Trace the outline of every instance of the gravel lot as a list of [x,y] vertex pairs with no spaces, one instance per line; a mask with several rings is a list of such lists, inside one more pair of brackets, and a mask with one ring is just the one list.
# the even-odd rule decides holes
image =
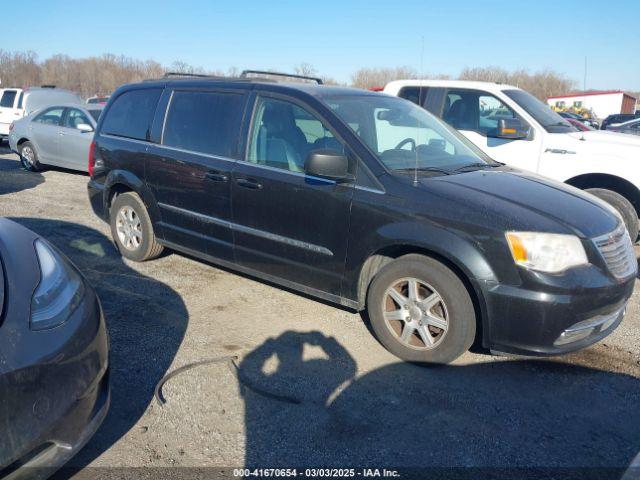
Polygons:
[[[112,245],[108,226],[92,214],[86,196],[87,175],[59,170],[31,173],[22,170],[16,156],[3,147],[0,153],[0,215],[10,217],[48,238],[68,255],[95,286],[104,306],[111,340],[112,406],[104,425],[71,465],[83,470],[61,472],[59,478],[129,478],[133,471],[96,467],[291,467],[295,466],[446,467],[554,467],[625,468],[640,449],[640,314],[637,288],[622,326],[603,342],[570,356],[541,360],[495,357],[482,353],[467,353],[450,367],[422,368],[398,362],[373,339],[360,315],[171,252],[145,265],[124,261]],[[163,407],[153,399],[154,386],[167,373],[190,362],[237,354],[242,379],[273,394],[267,397],[241,385],[227,363],[199,366],[169,380],[163,390],[167,402]],[[164,478],[177,469],[155,470],[155,478]],[[593,478],[616,478],[609,470]],[[584,470],[575,478],[589,478]]]

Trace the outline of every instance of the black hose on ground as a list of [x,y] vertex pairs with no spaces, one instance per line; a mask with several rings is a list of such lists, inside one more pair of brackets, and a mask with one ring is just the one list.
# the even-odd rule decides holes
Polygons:
[[177,375],[193,368],[200,366],[219,363],[226,363],[239,382],[244,386],[255,393],[268,398],[292,404],[301,404],[300,400],[290,396],[280,395],[264,390],[251,384],[249,380],[243,376],[237,364],[238,356],[225,356],[202,360],[185,365],[165,375],[157,384],[154,391],[154,395],[159,405],[163,406],[167,402],[163,394],[162,389],[166,382]]

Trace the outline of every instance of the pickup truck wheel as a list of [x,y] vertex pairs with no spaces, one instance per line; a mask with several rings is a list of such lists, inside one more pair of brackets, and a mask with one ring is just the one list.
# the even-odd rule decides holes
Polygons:
[[112,236],[119,250],[124,257],[137,262],[141,262],[156,258],[162,253],[163,247],[157,242],[149,215],[143,202],[137,194],[132,192],[127,192],[119,195],[114,200],[110,209],[110,223]]
[[399,258],[383,267],[375,276],[370,286],[367,297],[367,308],[373,331],[382,345],[395,355],[406,361],[419,363],[442,364],[450,363],[469,349],[473,342],[476,328],[476,317],[472,301],[465,286],[456,274],[440,262],[422,255],[410,254]]
[[37,172],[42,170],[42,166],[39,162],[37,153],[35,148],[31,142],[27,141],[20,145],[19,150],[20,160],[23,167],[28,171]]
[[605,189],[594,188],[585,190],[589,193],[608,203],[618,211],[622,217],[629,233],[633,244],[637,240],[640,227],[639,222],[638,215],[633,205],[624,197],[616,192]]

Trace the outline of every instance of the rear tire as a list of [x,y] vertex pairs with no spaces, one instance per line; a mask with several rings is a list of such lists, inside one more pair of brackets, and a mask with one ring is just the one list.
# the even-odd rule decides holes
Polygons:
[[608,203],[619,212],[623,219],[630,236],[633,243],[637,240],[640,227],[638,215],[633,205],[623,196],[611,190],[595,188],[585,190],[589,193]]
[[21,163],[24,168],[29,171],[34,172],[38,172],[42,170],[41,164],[39,163],[37,151],[32,143],[28,141],[26,141],[19,146],[19,154]]
[[140,197],[135,192],[126,192],[117,196],[110,207],[110,222],[112,237],[122,255],[126,258],[138,262],[142,262],[156,258],[163,252],[163,246],[157,242],[151,221],[146,208]]
[[470,348],[474,340],[476,329],[476,316],[472,300],[465,286],[458,276],[446,266],[434,259],[422,255],[410,254],[401,257],[384,266],[375,276],[370,286],[367,297],[367,308],[372,328],[378,340],[392,353],[405,361],[432,364],[446,364],[452,362]]

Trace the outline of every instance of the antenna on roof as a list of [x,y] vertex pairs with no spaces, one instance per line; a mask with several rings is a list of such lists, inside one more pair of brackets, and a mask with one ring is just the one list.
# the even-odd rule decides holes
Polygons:
[[[414,176],[413,185],[416,186],[418,185],[418,177],[419,151],[417,147],[418,138],[420,130],[418,120],[416,120],[416,141],[414,145],[415,155],[415,161]],[[423,63],[424,59],[424,35],[421,38],[421,46],[420,69],[419,91],[418,100],[419,105],[422,109],[422,81],[424,65]]]

